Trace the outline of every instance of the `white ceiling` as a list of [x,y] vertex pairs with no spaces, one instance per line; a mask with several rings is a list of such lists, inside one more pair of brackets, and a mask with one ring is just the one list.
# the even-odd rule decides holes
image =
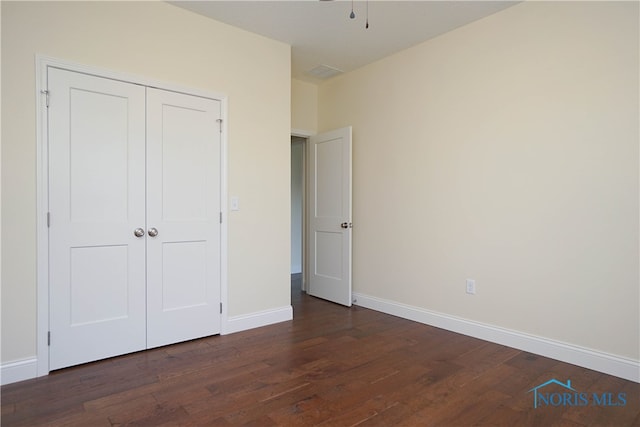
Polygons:
[[481,0],[461,1],[400,1],[390,0],[369,2],[369,28],[365,30],[366,4],[363,0],[354,2],[355,19],[350,19],[351,1],[328,1],[308,0],[286,1],[252,1],[237,0],[233,1],[175,1],[174,5],[214,19],[291,45],[292,49],[292,77],[311,82],[321,81],[307,73],[317,65],[326,65],[347,72],[504,9],[518,3],[513,1],[485,1]]

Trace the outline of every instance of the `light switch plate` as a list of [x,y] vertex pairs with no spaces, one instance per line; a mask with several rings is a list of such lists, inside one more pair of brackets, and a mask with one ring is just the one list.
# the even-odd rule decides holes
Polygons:
[[239,199],[237,196],[233,196],[232,198],[231,196],[231,210],[234,211],[238,211],[240,210],[239,205]]
[[466,293],[469,294],[475,295],[476,293],[476,284],[474,279],[467,279],[466,282]]

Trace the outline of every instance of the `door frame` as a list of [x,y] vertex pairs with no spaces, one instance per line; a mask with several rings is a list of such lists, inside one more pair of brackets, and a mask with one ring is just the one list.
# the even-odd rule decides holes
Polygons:
[[37,311],[36,328],[36,347],[37,369],[36,376],[49,375],[49,352],[48,343],[49,321],[49,243],[47,213],[49,204],[48,185],[49,176],[48,165],[48,146],[47,85],[47,71],[49,66],[96,76],[190,95],[219,100],[221,104],[222,125],[221,130],[221,162],[220,169],[221,187],[220,191],[222,219],[221,230],[221,269],[220,278],[222,310],[221,317],[221,334],[228,330],[227,324],[228,320],[228,223],[227,219],[228,177],[228,126],[228,98],[224,94],[191,87],[182,86],[145,77],[77,63],[37,54],[35,58],[36,79],[35,86],[36,108],[36,236],[37,240],[36,259],[36,307]]

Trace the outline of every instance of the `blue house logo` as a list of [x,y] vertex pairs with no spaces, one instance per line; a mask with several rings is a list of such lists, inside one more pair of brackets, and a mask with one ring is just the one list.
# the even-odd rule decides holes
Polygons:
[[[528,393],[533,392],[534,394],[534,408],[538,408],[538,402],[539,394],[543,401],[542,403],[549,404],[549,399],[550,393],[539,393],[539,390],[547,386],[552,384],[556,384],[566,389],[575,392],[577,391],[571,386],[571,381],[567,380],[566,384],[559,381],[554,378],[529,390]],[[559,406],[558,404],[553,406]]]
[[[564,383],[554,378],[529,390],[527,393],[533,392],[534,398],[534,408],[546,406],[558,407],[559,406],[593,406],[610,407],[625,406],[627,402],[627,398],[626,393],[619,393],[615,394],[610,392],[600,393],[595,392],[591,393],[579,392],[571,386],[571,380],[568,380]],[[552,388],[552,392],[543,389],[553,385],[557,386]],[[560,389],[560,391],[554,391]]]

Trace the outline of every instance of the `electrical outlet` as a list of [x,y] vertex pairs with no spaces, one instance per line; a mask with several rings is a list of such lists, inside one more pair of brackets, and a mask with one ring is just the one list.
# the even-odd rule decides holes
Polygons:
[[469,294],[475,295],[476,293],[476,285],[475,280],[471,279],[467,279],[466,282],[466,293]]

